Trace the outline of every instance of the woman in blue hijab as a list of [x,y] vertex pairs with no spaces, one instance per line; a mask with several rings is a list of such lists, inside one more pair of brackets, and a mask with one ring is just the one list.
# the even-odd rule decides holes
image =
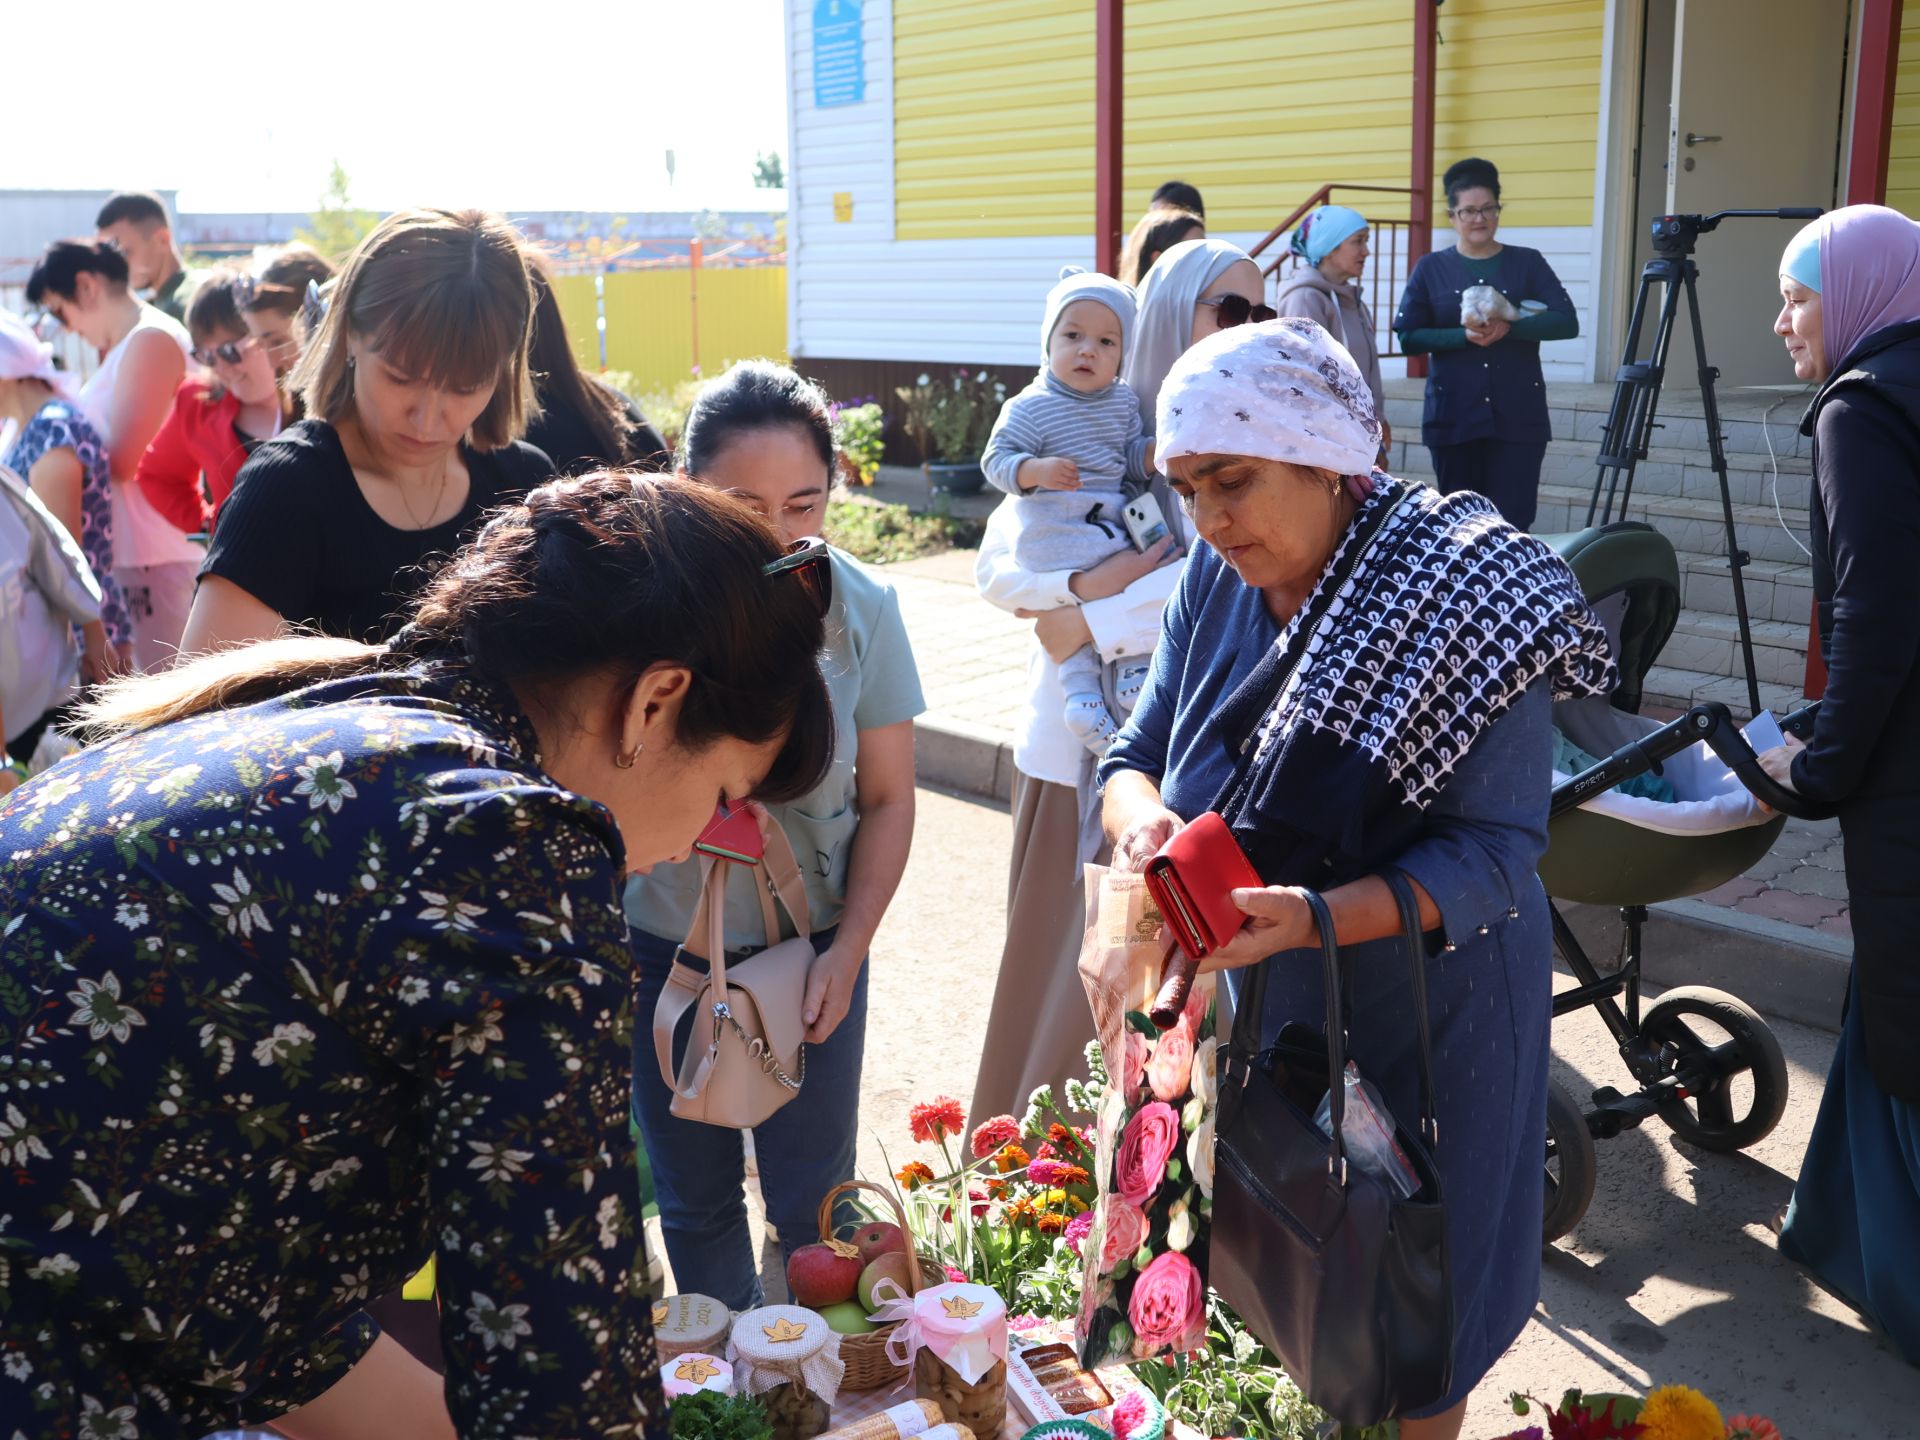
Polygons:
[[1316,209],[1303,220],[1290,237],[1290,251],[1298,259],[1275,298],[1278,315],[1312,319],[1345,347],[1368,385],[1382,429],[1382,451],[1391,446],[1391,433],[1386,420],[1374,314],[1362,296],[1361,282],[1370,253],[1369,223],[1363,214],[1345,206],[1325,205]]

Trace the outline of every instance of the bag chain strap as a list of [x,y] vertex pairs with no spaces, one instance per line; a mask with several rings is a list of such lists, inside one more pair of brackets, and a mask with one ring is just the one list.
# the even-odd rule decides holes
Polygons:
[[764,1073],[771,1076],[786,1089],[797,1092],[802,1088],[806,1069],[806,1054],[804,1042],[799,1048],[799,1078],[789,1077],[779,1065],[776,1057],[762,1038],[749,1036],[732,1014],[730,1007],[724,1000],[713,1005],[714,1029],[714,1042],[717,1046],[723,1023],[732,1029],[748,1050],[750,1058],[759,1063]]

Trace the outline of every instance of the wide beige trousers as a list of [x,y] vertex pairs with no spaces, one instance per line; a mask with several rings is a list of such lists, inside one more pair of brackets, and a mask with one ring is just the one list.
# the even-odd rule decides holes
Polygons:
[[1074,788],[1040,781],[1016,771],[1012,799],[1013,836],[1005,945],[970,1112],[969,1131],[988,1117],[1005,1113],[1021,1118],[1032,1090],[1043,1084],[1053,1085],[1056,1102],[1065,1109],[1064,1085],[1069,1078],[1086,1079],[1084,1048],[1094,1037],[1094,1022],[1076,967],[1084,929],[1084,884],[1078,860],[1079,812]]

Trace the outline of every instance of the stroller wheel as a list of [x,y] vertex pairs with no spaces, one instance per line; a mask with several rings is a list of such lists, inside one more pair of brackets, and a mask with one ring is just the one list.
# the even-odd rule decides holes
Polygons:
[[1678,1078],[1687,1095],[1660,1104],[1658,1114],[1678,1136],[1704,1149],[1725,1153],[1746,1148],[1770,1134],[1785,1111],[1789,1077],[1779,1044],[1760,1015],[1739,998],[1715,988],[1688,986],[1669,990],[1647,1008],[1640,1031],[1644,1040],[1666,1051],[1666,1071]]
[[1584,1216],[1594,1193],[1597,1169],[1594,1143],[1581,1107],[1571,1092],[1557,1079],[1551,1079],[1547,1099],[1546,1185],[1545,1190],[1544,1238],[1549,1243],[1569,1233]]

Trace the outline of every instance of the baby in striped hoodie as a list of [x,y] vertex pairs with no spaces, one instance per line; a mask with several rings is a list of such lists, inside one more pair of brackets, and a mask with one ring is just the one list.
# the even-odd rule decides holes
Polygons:
[[[1152,440],[1145,435],[1138,397],[1118,376],[1135,315],[1134,290],[1113,278],[1068,267],[1048,294],[1042,328],[1043,366],[1032,383],[1005,402],[980,463],[991,484],[1017,498],[1013,560],[1027,572],[1085,571],[1115,554],[1133,547],[1121,513],[1130,498],[1145,489],[1152,469]],[[1129,714],[1143,684],[1150,657],[1124,657],[1116,662],[1111,688],[1096,649],[1087,644],[1060,665],[1068,728],[1096,755],[1102,755],[1117,731],[1114,708]]]

